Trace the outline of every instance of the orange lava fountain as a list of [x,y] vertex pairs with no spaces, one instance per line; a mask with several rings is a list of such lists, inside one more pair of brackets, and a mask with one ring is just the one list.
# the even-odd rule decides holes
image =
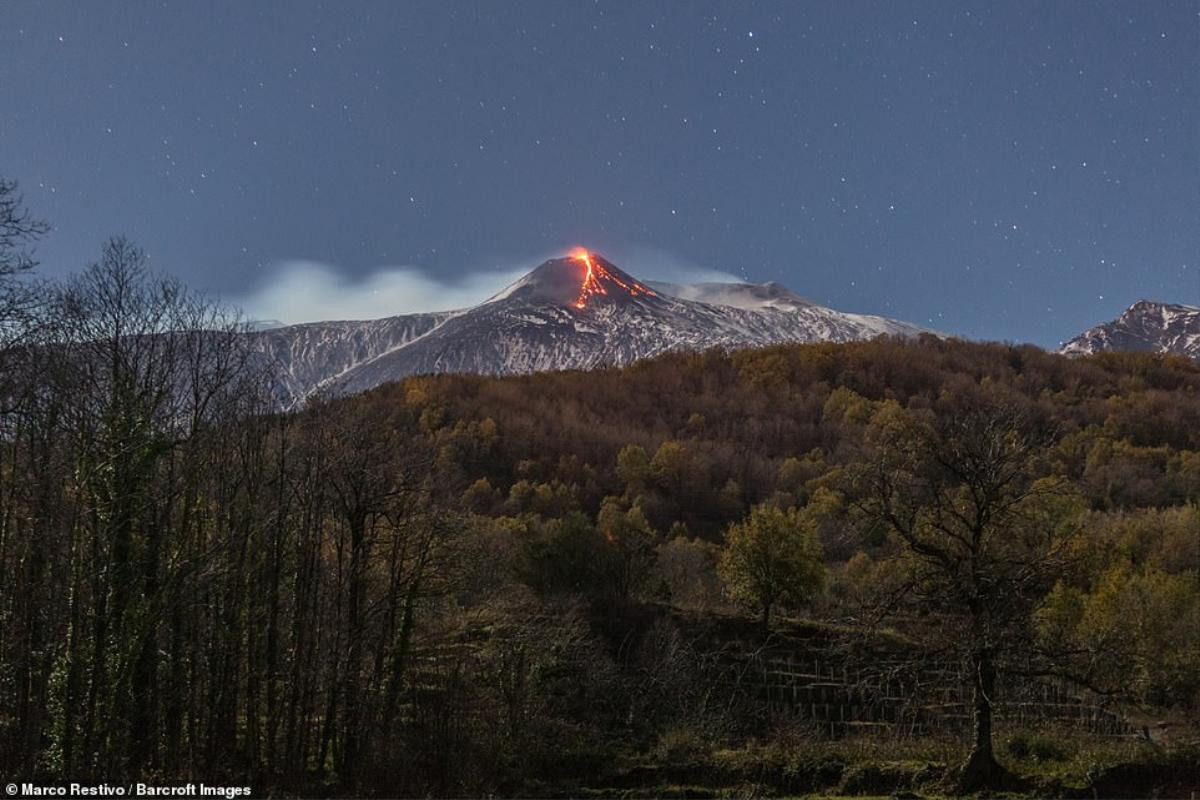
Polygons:
[[609,294],[602,279],[617,285],[634,297],[641,295],[656,296],[654,291],[638,283],[627,283],[616,276],[594,261],[591,254],[585,248],[579,247],[571,251],[570,257],[575,260],[582,261],[586,267],[586,272],[580,288],[575,307],[579,309],[585,308],[589,299],[595,296]]

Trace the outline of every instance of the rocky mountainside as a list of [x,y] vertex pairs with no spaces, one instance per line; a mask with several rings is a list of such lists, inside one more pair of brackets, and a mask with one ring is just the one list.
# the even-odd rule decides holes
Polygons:
[[631,276],[598,255],[579,250],[569,257],[549,260],[503,291],[472,308],[449,312],[407,315],[371,321],[307,323],[251,333],[254,346],[282,370],[277,397],[284,407],[293,406],[314,392],[351,393],[410,375],[446,372],[500,374],[619,365],[672,350],[744,347],[789,342],[860,340],[882,335],[916,336],[923,328],[877,316],[846,313],[823,307],[776,284],[647,284]]
[[1200,358],[1200,307],[1140,300],[1114,320],[1089,329],[1063,345],[1060,352],[1067,354],[1088,354],[1107,351],[1136,351],[1180,354],[1192,358]]

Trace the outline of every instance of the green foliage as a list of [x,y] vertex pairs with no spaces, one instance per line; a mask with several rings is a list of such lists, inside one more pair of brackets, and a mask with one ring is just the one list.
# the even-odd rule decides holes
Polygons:
[[629,444],[622,448],[617,457],[616,475],[624,483],[626,493],[634,497],[643,490],[650,480],[651,472],[649,459],[644,449],[637,445]]
[[685,498],[696,494],[706,488],[708,475],[704,465],[689,451],[684,443],[675,441],[666,441],[658,448],[649,464],[650,476],[657,487],[678,498]]
[[537,482],[522,478],[511,486],[508,499],[504,505],[504,513],[511,515],[518,515],[524,513],[531,513],[547,517],[560,517],[578,508],[577,489],[574,485],[568,485],[556,479],[546,482]]
[[831,566],[823,600],[829,605],[829,612],[839,616],[858,618],[884,603],[887,598],[898,596],[907,574],[894,560],[886,558],[875,559],[865,550],[857,550],[847,561]]
[[464,492],[462,497],[464,506],[470,510],[479,513],[489,513],[497,507],[501,501],[501,495],[498,489],[494,489],[487,477],[482,477],[470,485]]
[[782,511],[774,507],[761,506],[753,509],[745,521],[731,525],[727,531],[725,544],[718,561],[718,572],[730,599],[760,611],[764,625],[769,623],[770,613],[779,602],[798,607],[810,602],[823,583],[824,575],[820,546],[812,518],[800,510]]
[[601,557],[608,579],[610,589],[620,598],[629,599],[644,593],[654,568],[658,538],[642,511],[636,506],[628,510],[623,509],[620,502],[614,498],[608,498],[602,506],[596,522],[605,542]]
[[526,538],[520,572],[522,579],[534,589],[545,594],[579,593],[590,594],[603,594],[608,590],[609,568],[607,562],[608,543],[587,517],[579,512],[573,512],[560,519],[538,525]]
[[1011,757],[1018,760],[1031,759],[1043,762],[1060,762],[1067,758],[1066,750],[1058,739],[1044,734],[1031,733],[1026,731],[1016,731],[1007,737],[1004,742],[1004,750]]
[[778,469],[775,486],[777,490],[789,494],[794,505],[802,505],[807,502],[811,482],[825,474],[829,469],[821,449],[815,449],[801,458],[791,457],[784,459]]
[[823,420],[827,422],[863,426],[870,420],[873,413],[873,404],[849,387],[839,386],[830,393],[823,407]]
[[1057,583],[1036,614],[1039,635],[1046,649],[1066,649],[1076,654],[1073,661],[1084,661],[1097,682],[1123,688],[1144,703],[1156,705],[1193,704],[1200,701],[1200,573],[1189,571],[1172,574],[1153,567],[1138,569],[1119,563],[1100,576],[1089,590]]
[[720,587],[716,573],[716,562],[719,551],[716,545],[699,539],[687,539],[686,532],[673,528],[673,535],[657,548],[657,568],[667,589],[668,595],[672,603],[682,608],[707,610],[716,605],[720,598]]
[[647,591],[654,568],[658,539],[638,508],[624,510],[617,498],[611,498],[604,504],[595,525],[581,512],[570,512],[560,519],[535,523],[532,532],[525,537],[521,574],[526,583],[543,594],[580,594],[597,597],[633,598]]
[[663,762],[675,765],[686,764],[694,764],[709,756],[713,749],[713,743],[703,730],[692,724],[682,724],[667,729],[660,733],[653,753],[656,758]]
[[[0,469],[0,765],[13,774],[133,776],[258,775],[265,791],[300,794],[561,795],[591,784],[613,792],[712,780],[703,791],[733,793],[750,786],[792,795],[847,786],[900,786],[925,768],[959,761],[963,744],[881,736],[828,740],[805,720],[778,717],[729,671],[749,664],[747,620],[727,613],[727,598],[767,615],[780,604],[814,618],[773,628],[770,645],[912,658],[914,642],[952,651],[971,589],[984,590],[990,604],[981,627],[1012,662],[1063,670],[1139,702],[1149,714],[1195,718],[1200,511],[1200,370],[1192,363],[1142,354],[1066,360],[1034,349],[930,339],[671,355],[622,369],[496,378],[466,375],[419,377],[291,414],[261,415],[245,385],[219,397],[184,431],[155,349],[123,349],[150,340],[108,338],[109,357],[0,378],[28,380],[32,405],[4,418]],[[1136,747],[1089,742],[1052,749],[1058,734],[1040,733],[999,753],[1053,788],[1141,774]],[[1023,424],[988,441],[1014,458],[995,513],[974,528],[972,483],[952,474],[979,453],[959,428],[989,396]],[[902,487],[893,504],[925,554],[883,524],[860,478],[881,451],[890,454],[883,476]],[[886,637],[851,627],[892,604],[899,610]],[[105,374],[116,350],[130,359],[111,388]],[[930,546],[956,566],[935,574]],[[1167,759],[1146,769],[1180,770]],[[976,547],[956,545],[982,530]]]
[[945,768],[943,764],[915,761],[884,761],[855,764],[844,772],[838,791],[847,795],[884,795],[920,787],[942,777]]

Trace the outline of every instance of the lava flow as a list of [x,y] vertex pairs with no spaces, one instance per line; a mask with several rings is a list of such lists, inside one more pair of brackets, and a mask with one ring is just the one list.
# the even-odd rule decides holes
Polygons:
[[571,252],[570,257],[575,260],[582,261],[586,267],[586,272],[575,303],[576,308],[581,309],[585,308],[589,299],[598,295],[608,295],[604,281],[608,281],[618,286],[626,291],[633,297],[641,295],[655,296],[655,292],[647,287],[635,282],[627,283],[616,276],[594,260],[591,254],[585,248],[577,248]]

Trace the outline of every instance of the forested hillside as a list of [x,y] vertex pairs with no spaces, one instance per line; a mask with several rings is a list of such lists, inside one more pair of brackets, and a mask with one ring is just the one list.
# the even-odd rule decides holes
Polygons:
[[1117,354],[1071,359],[1028,348],[927,338],[673,355],[619,369],[510,378],[420,377],[284,415],[269,412],[268,377],[251,366],[233,320],[174,284],[150,276],[138,248],[116,239],[87,273],[65,286],[37,287],[9,278],[0,441],[0,768],[7,776],[250,783],[259,792],[419,795],[772,792],[999,786],[1054,794],[1176,792],[1196,785],[1194,725],[1200,694],[1200,367],[1182,358]]

